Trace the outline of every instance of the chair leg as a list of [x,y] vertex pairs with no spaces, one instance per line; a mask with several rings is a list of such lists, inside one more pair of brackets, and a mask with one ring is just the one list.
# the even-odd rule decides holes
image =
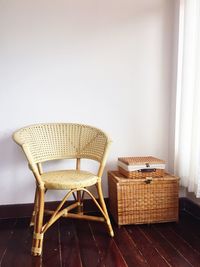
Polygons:
[[30,222],[30,226],[34,226],[37,212],[38,210],[38,193],[37,186],[35,192],[34,205],[34,209],[32,213],[31,221]]
[[37,188],[37,197],[38,207],[36,211],[35,218],[34,229],[32,245],[32,255],[37,256],[41,255],[42,251],[43,239],[43,234],[42,230],[44,213],[44,195],[45,191],[44,188]]
[[79,207],[78,205],[77,210],[78,214],[82,214],[83,208],[83,203],[81,197],[81,192],[79,191],[77,191],[77,200],[79,203]]
[[97,185],[97,189],[99,197],[100,204],[106,216],[106,221],[109,232],[111,237],[115,236],[114,235],[114,234],[110,220],[107,210],[103,195],[102,191],[102,187],[100,182],[98,182]]

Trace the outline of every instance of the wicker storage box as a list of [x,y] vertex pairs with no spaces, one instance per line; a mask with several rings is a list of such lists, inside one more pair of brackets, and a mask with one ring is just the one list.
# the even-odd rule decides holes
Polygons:
[[165,165],[165,161],[162,160],[151,156],[147,156],[149,157],[124,157],[118,158],[118,168],[120,173],[131,179],[132,178],[156,177],[161,177],[164,175]]
[[179,182],[179,178],[168,174],[165,174],[163,178],[158,178],[132,179],[128,179],[120,174],[118,171],[109,171],[108,174],[109,196],[109,203],[111,214],[113,215],[114,219],[118,225],[152,223],[175,221],[178,221],[178,202]]

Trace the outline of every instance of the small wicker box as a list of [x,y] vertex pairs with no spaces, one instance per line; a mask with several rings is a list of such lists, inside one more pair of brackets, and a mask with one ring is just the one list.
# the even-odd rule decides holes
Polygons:
[[165,161],[151,156],[147,156],[149,157],[124,157],[118,158],[118,168],[120,173],[124,175],[128,178],[133,178],[156,177],[161,177],[164,175],[165,165]]
[[117,171],[109,171],[108,174],[109,196],[109,205],[111,213],[113,216],[115,221],[118,225],[135,224],[152,223],[156,223],[174,221],[178,221],[178,204],[179,182],[179,178],[168,174],[166,174],[161,178],[128,179],[122,175]]

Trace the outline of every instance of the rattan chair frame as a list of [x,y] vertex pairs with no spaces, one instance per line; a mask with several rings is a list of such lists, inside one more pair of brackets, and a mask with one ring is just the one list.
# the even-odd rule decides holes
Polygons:
[[[102,188],[102,176],[108,154],[108,150],[111,143],[110,139],[102,130],[88,125],[73,123],[48,123],[44,124],[37,124],[24,127],[16,131],[13,136],[14,141],[21,147],[25,154],[28,162],[28,165],[34,176],[36,181],[36,186],[34,204],[34,208],[30,224],[34,227],[32,246],[32,255],[37,256],[41,255],[42,251],[44,235],[48,228],[61,217],[74,218],[88,220],[98,221],[106,223],[110,236],[113,237],[114,235],[105,203]],[[98,178],[95,185],[98,193],[98,199],[91,193],[89,189],[83,186],[79,186],[78,188],[68,188],[66,195],[54,211],[45,209],[45,193],[49,190],[42,178],[43,170],[42,165],[45,161],[64,159],[76,159],[76,171],[81,170],[81,158],[96,160],[99,164],[97,175]],[[100,216],[87,215],[83,213],[82,208],[85,193],[90,196],[102,215]],[[72,195],[74,198],[74,203],[69,205],[65,208],[62,207],[69,199]],[[50,218],[44,225],[44,213],[51,214]],[[71,211],[76,208],[78,213],[72,213]]]

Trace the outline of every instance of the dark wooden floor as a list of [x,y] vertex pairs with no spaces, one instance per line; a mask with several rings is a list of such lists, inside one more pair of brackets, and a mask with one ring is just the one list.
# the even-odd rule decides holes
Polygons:
[[170,223],[147,225],[132,225],[119,228],[113,223],[115,235],[112,239],[107,234],[104,225],[100,223],[63,219],[60,220],[49,229],[45,235],[43,253],[43,257],[32,257],[30,254],[32,234],[31,230],[28,226],[29,222],[29,218],[19,219],[8,219],[0,220],[0,267],[36,267],[43,266],[68,267],[105,267],[150,266],[154,267],[159,266],[178,266],[182,267],[189,266],[200,266],[200,221],[185,212],[181,212],[179,223]]

